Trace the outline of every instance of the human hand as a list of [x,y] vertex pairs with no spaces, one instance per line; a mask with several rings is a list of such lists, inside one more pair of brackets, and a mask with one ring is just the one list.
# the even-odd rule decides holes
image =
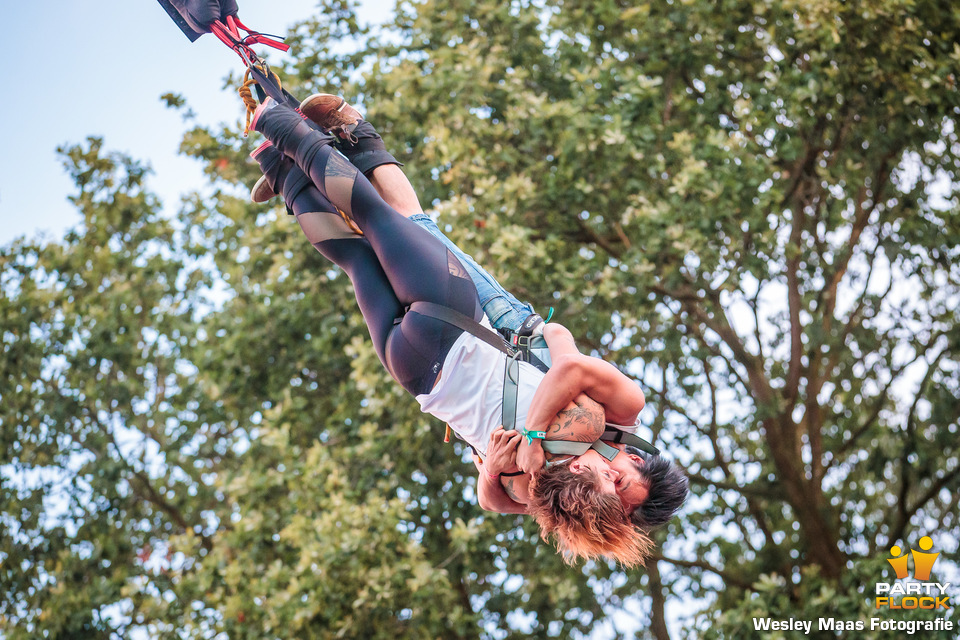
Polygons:
[[527,473],[535,473],[541,470],[545,464],[545,455],[542,448],[542,443],[540,439],[531,439],[533,440],[522,439],[517,451],[517,464],[520,469]]
[[493,476],[517,471],[517,448],[522,438],[521,434],[514,430],[507,431],[500,425],[491,435],[484,464],[484,468],[487,473]]

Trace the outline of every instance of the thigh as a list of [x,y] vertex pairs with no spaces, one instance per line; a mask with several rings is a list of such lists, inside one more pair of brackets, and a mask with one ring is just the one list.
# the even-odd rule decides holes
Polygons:
[[505,290],[495,278],[447,237],[432,218],[426,214],[416,214],[408,218],[438,239],[458,258],[476,286],[482,308],[494,328],[506,328],[516,331],[534,310],[531,305],[521,302],[509,292]]
[[322,183],[324,195],[349,215],[362,230],[374,251],[398,299],[406,306],[418,301],[431,302],[447,306],[478,320],[482,314],[475,286],[460,261],[441,241],[390,207],[376,191],[368,179],[358,172],[343,155],[327,147],[320,149],[304,168],[318,186]]

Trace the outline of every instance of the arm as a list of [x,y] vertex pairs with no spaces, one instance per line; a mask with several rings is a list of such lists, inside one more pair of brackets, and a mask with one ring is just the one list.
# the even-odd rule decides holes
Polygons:
[[516,450],[521,435],[515,431],[507,432],[500,426],[491,436],[491,441],[488,448],[486,465],[478,456],[474,456],[474,463],[478,470],[478,502],[480,507],[488,511],[503,513],[526,514],[527,486],[529,482],[529,475],[502,476],[501,473],[511,473],[517,470],[516,461]]
[[[628,424],[634,422],[645,401],[642,389],[614,366],[600,359],[580,354],[569,331],[560,325],[550,324],[544,328],[544,337],[548,344],[553,365],[542,381],[531,403],[527,418],[527,430],[544,431],[558,413],[582,393],[603,405],[607,420],[615,423]],[[532,472],[541,468],[544,460],[541,441],[535,440],[531,442],[523,441],[518,452],[518,463],[524,471]],[[575,433],[576,440],[593,441],[602,436],[603,426],[599,424],[599,431],[590,428],[589,432]]]
[[[568,403],[581,392],[603,405],[608,421],[620,424],[633,424],[645,404],[645,396],[637,384],[613,365],[601,359],[580,354],[569,330],[558,324],[548,324],[544,330],[544,337],[547,342],[553,362],[562,367],[558,375],[563,375],[569,385],[565,394],[553,399],[558,411],[565,406],[564,397]],[[535,395],[531,413],[538,400]],[[551,406],[545,406],[544,411],[550,411]]]

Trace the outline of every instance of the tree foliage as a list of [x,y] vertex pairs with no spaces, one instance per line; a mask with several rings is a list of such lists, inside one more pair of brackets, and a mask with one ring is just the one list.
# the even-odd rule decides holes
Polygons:
[[105,151],[97,138],[63,150],[83,223],[59,242],[18,241],[0,250],[1,392],[0,626],[9,637],[124,637],[141,628],[152,637],[306,638],[631,636],[745,638],[753,615],[860,618],[872,616],[872,584],[890,578],[886,551],[930,533],[943,556],[936,569],[949,576],[958,523],[960,225],[956,196],[960,8],[932,1],[816,2],[512,2],[441,0],[400,4],[387,33],[370,33],[349,4],[326,0],[290,39],[297,58],[280,74],[294,93],[340,92],[360,102],[452,237],[521,297],[555,308],[582,346],[635,374],[648,394],[647,420],[668,452],[688,466],[695,496],[663,535],[662,553],[641,573],[601,563],[568,569],[525,519],[483,513],[476,505],[472,467],[379,367],[345,278],[308,248],[280,207],[265,209],[246,202],[240,189],[258,177],[235,125],[219,130],[197,126],[185,134],[182,150],[207,166],[212,189],[185,197],[175,219],[163,216],[138,161]]

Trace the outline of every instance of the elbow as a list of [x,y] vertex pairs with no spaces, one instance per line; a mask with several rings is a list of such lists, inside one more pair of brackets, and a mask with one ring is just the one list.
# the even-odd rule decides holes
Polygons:
[[486,511],[493,511],[495,510],[486,496],[482,494],[478,494],[478,506],[482,509]]
[[554,359],[550,370],[557,370],[558,375],[562,375],[563,379],[569,379],[570,376],[577,374],[581,371],[581,361],[583,357],[580,353],[569,353],[560,355]]

